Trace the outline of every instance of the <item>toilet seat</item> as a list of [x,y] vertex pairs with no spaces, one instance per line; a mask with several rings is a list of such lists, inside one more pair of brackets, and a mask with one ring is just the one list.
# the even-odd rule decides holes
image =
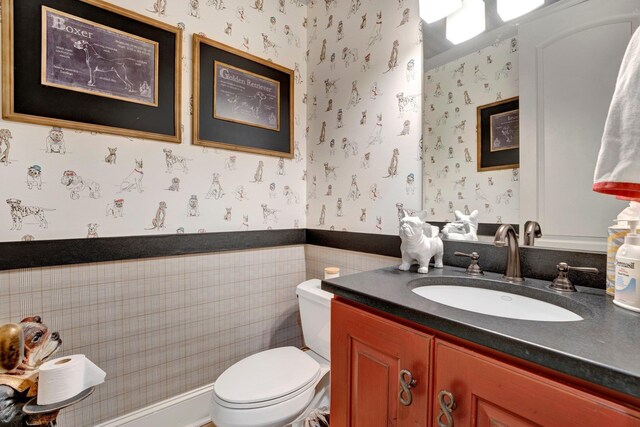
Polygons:
[[278,404],[292,399],[306,392],[316,385],[321,375],[320,364],[302,351],[294,347],[282,347],[261,352],[248,357],[238,362],[226,370],[218,379],[214,385],[214,401],[221,406],[232,409],[246,409],[261,408]]

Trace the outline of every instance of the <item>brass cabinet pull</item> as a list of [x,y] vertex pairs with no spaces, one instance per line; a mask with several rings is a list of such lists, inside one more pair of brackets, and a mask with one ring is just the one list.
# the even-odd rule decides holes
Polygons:
[[452,393],[446,390],[443,390],[438,393],[438,400],[440,407],[438,418],[438,423],[439,427],[454,427],[454,420],[452,415],[452,411],[456,409],[456,404],[455,399]]
[[411,372],[407,370],[401,370],[399,374],[399,383],[400,387],[399,394],[399,400],[402,405],[406,406],[410,406],[413,400],[411,390],[416,384],[416,380],[413,376]]

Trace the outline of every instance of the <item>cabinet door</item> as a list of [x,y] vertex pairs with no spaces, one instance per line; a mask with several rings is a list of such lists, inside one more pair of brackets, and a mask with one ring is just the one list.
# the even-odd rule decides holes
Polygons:
[[[390,426],[405,427],[426,427],[428,420],[429,361],[431,337],[395,323],[333,300],[332,304],[331,341],[331,427],[385,427]],[[409,370],[416,384],[401,395],[405,402],[401,403],[399,393],[401,389],[399,376],[402,370]],[[407,405],[410,392],[412,402]]]
[[[434,378],[432,427],[439,427],[439,419],[443,426],[468,427],[513,427],[556,426],[602,427],[606,426],[627,427],[640,427],[640,415],[624,407],[579,390],[439,340],[435,344],[435,371]],[[439,396],[440,392],[450,392],[455,402],[455,407],[451,412],[453,422],[447,421],[441,410],[441,404]],[[452,403],[448,397],[442,397],[444,405]]]

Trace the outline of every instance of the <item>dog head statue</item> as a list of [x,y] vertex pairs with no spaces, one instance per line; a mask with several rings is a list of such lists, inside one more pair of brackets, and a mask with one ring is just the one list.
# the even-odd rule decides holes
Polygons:
[[424,222],[426,215],[424,211],[417,212],[413,215],[403,209],[404,216],[400,221],[400,237],[403,242],[416,242],[425,237],[431,237],[431,225]]
[[60,348],[62,341],[58,332],[53,332],[43,323],[40,316],[34,316],[23,319],[19,325],[22,331],[24,343],[23,348],[24,354],[18,366],[0,377],[0,406],[2,410],[0,421],[1,426],[52,426],[56,424],[56,419],[59,411],[55,410],[46,413],[32,414],[27,414],[22,411],[23,405],[37,394],[37,379],[36,375],[39,367],[54,354]]
[[455,221],[447,224],[442,231],[444,237],[451,240],[458,240],[477,241],[478,217],[479,213],[476,209],[469,215],[465,215],[457,209],[454,213],[455,217]]
[[24,355],[23,359],[16,369],[9,372],[9,374],[16,375],[20,375],[27,372],[36,370],[43,363],[53,355],[60,348],[62,341],[58,332],[53,332],[43,323],[40,316],[34,316],[23,319],[20,323],[24,336]]
[[400,236],[403,242],[416,242],[420,240],[424,235],[424,228],[425,223],[417,216],[410,216],[406,214],[405,215],[400,222]]

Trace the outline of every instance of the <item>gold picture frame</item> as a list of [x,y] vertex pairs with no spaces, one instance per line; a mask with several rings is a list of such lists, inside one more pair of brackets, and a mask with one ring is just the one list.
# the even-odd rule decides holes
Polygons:
[[[20,0],[0,0],[2,7],[2,78],[3,84],[2,117],[6,120],[38,125],[51,126],[73,129],[95,133],[102,133],[118,135],[128,137],[174,143],[182,143],[182,42],[183,32],[181,28],[173,26],[101,0],[78,0],[78,4],[84,4],[102,9],[107,11],[142,23],[173,34],[175,38],[173,69],[173,75],[171,80],[174,90],[171,97],[171,103],[165,102],[162,107],[173,116],[172,124],[172,131],[164,133],[153,131],[122,127],[115,125],[89,123],[67,118],[61,118],[22,112],[16,110],[16,92],[14,87],[16,80],[16,68],[14,63],[15,47],[15,41],[14,3]],[[155,84],[160,86],[156,91],[156,96],[161,97],[162,83],[158,77]],[[155,107],[122,101],[128,104],[151,108]],[[33,7],[42,7],[42,4],[34,3]],[[40,73],[42,64],[38,64]],[[158,75],[163,76],[161,70]],[[42,53],[38,52],[40,59]],[[158,67],[162,66],[158,61]],[[77,93],[76,90],[69,93]]]
[[[293,70],[210,39],[198,34],[193,34],[193,102],[192,135],[194,145],[274,156],[291,159],[294,151],[294,75]],[[285,83],[279,80],[281,90],[289,93],[284,95],[280,93],[278,105],[278,112],[288,106],[288,111],[279,115],[283,121],[277,130],[259,127],[249,124],[215,117],[214,92],[214,73],[202,75],[201,66],[214,71],[215,57],[207,58],[206,63],[201,56],[202,48],[211,48],[217,51],[224,52],[229,59],[236,57],[245,64],[255,63],[262,67],[267,67],[283,78]],[[254,142],[259,138],[262,142],[265,137],[270,137],[277,141],[281,149],[243,145],[244,141]],[[215,131],[201,129],[201,120],[224,129],[231,129],[226,136],[227,140],[223,140],[223,131],[218,135]],[[229,64],[246,72],[250,72],[262,78],[267,77],[233,64]],[[232,134],[239,129],[246,138],[237,137]],[[201,92],[204,86],[208,89],[206,93]],[[261,135],[247,138],[246,135]],[[281,104],[286,99],[287,105]],[[206,83],[201,79],[207,78]]]
[[[514,97],[477,107],[477,171],[481,172],[519,168],[519,97]],[[501,131],[500,136],[495,133],[498,127]],[[502,137],[511,138],[503,142]]]

